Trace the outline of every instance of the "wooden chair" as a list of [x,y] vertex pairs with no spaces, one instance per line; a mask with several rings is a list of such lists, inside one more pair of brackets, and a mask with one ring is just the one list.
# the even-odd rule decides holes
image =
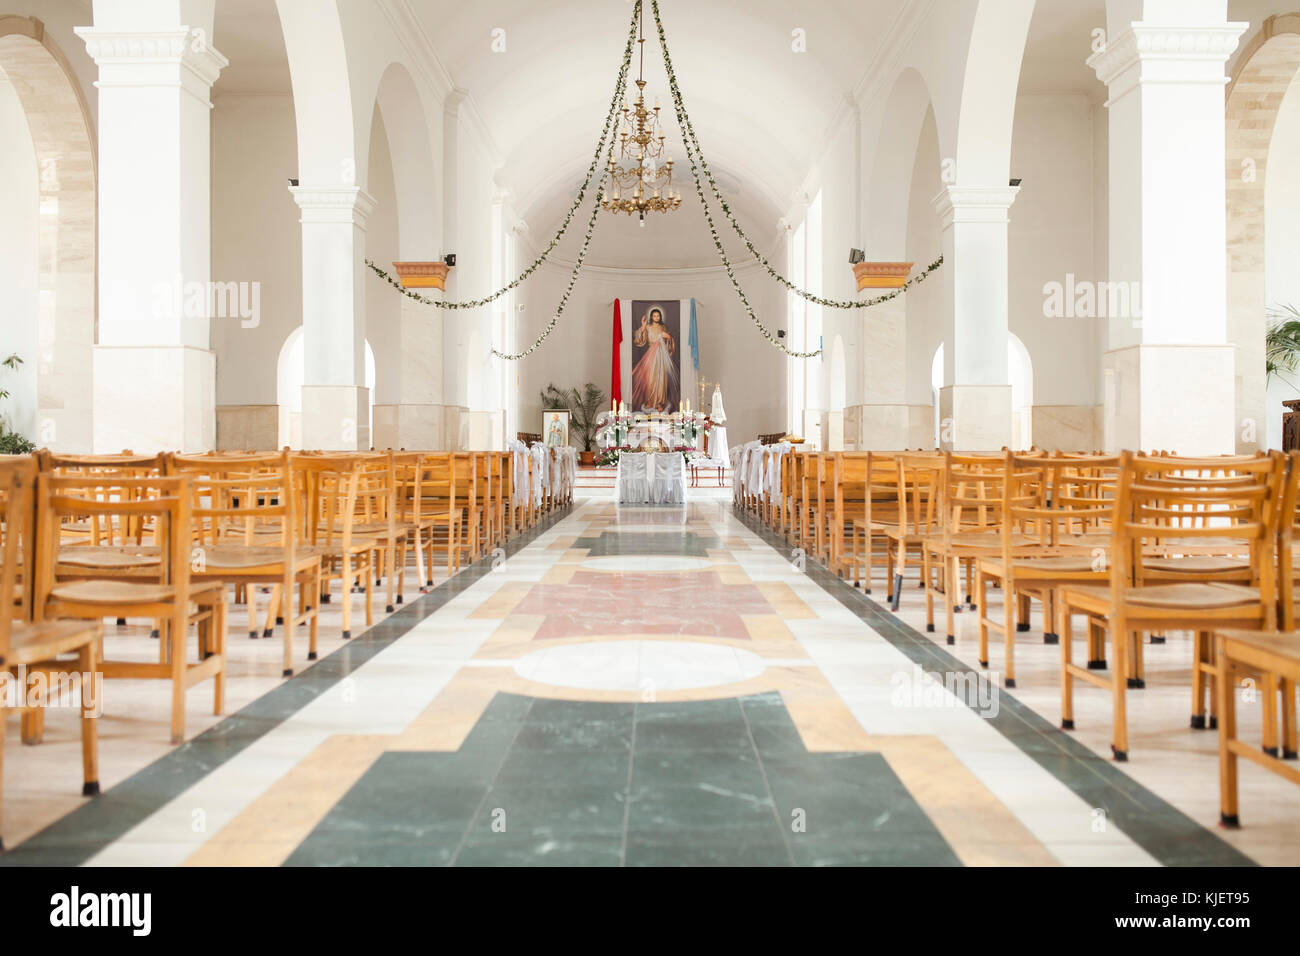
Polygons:
[[[191,581],[243,585],[247,598],[250,638],[258,637],[256,586],[273,585],[263,637],[270,637],[277,618],[283,627],[283,677],[292,676],[294,669],[293,639],[297,626],[309,626],[308,660],[317,660],[321,573],[319,556],[303,551],[300,538],[302,532],[289,452],[258,455],[172,455],[169,460],[169,473],[189,478],[194,545]],[[295,584],[297,589],[297,609],[292,609]]]
[[[928,631],[934,623],[934,595],[941,592],[944,597],[948,644],[955,644],[955,614],[964,605],[973,605],[974,565],[979,558],[1001,555],[1003,545],[1002,526],[1004,519],[1002,508],[1009,474],[1007,452],[1000,455],[958,455],[948,451],[943,457],[938,513],[941,519],[940,530],[925,537],[922,548]],[[1036,540],[1019,529],[1013,527],[1008,544],[1016,553],[1034,547]]]
[[866,594],[872,593],[876,554],[878,550],[885,559],[886,580],[890,580],[890,569],[887,554],[888,529],[899,525],[900,499],[900,473],[898,465],[899,453],[868,451],[866,455],[863,478],[865,486],[862,515],[853,517],[850,524],[852,547],[851,563],[855,587],[861,586]]
[[846,530],[851,538],[856,523],[865,519],[870,495],[869,468],[870,452],[838,452],[833,455],[833,490],[834,498],[830,523],[830,540],[829,544],[830,568],[838,576],[846,578],[857,573],[856,553],[851,554],[845,543]]
[[[39,476],[36,574],[33,608],[37,620],[143,617],[161,622],[160,662],[103,659],[103,676],[170,680],[172,687],[171,741],[178,744],[184,739],[186,690],[209,677],[214,683],[214,714],[224,710],[226,593],[220,582],[199,583],[191,580],[191,491],[186,476],[143,477],[65,476],[44,473]],[[67,520],[87,522],[94,518],[151,526],[158,564],[94,576],[65,563],[60,541],[61,527]],[[198,662],[187,662],[188,627],[192,623],[198,627]]]
[[[16,681],[19,694],[25,696],[27,673],[40,672],[50,676],[78,673],[82,715],[81,720],[83,772],[83,796],[96,796],[100,791],[98,771],[98,714],[102,676],[99,660],[99,647],[102,631],[100,622],[79,620],[31,622],[25,619],[33,604],[30,595],[34,582],[35,548],[33,525],[35,512],[33,504],[38,465],[31,456],[0,456],[0,528],[3,563],[0,567],[0,588],[4,593],[27,592],[9,613],[0,614],[0,676]],[[3,792],[6,702],[7,694],[0,692],[0,854],[3,850]]]
[[[1300,769],[1285,761],[1296,759],[1294,738],[1282,760],[1277,757],[1275,712],[1270,706],[1278,686],[1290,689],[1286,691],[1294,703],[1294,688],[1300,680],[1300,635],[1293,631],[1278,633],[1260,633],[1229,628],[1215,634],[1215,657],[1221,671],[1215,685],[1218,715],[1221,806],[1221,822],[1226,828],[1240,827],[1238,803],[1238,758],[1242,756],[1300,785]],[[1236,692],[1239,678],[1245,675],[1260,677],[1264,727],[1262,747],[1257,748],[1237,739]]]
[[464,507],[464,493],[458,481],[457,459],[463,457],[463,453],[451,452],[434,452],[424,456],[421,463],[422,473],[420,485],[421,516],[430,522],[429,586],[432,583],[433,548],[440,539],[445,547],[447,572],[450,577],[461,568],[461,535]]
[[[921,567],[921,586],[928,586],[924,548],[925,542],[939,527],[938,507],[943,475],[943,458],[934,455],[905,453],[897,457],[899,505],[896,524],[885,528],[887,578],[888,584],[887,601],[895,612],[900,608],[901,593],[909,552],[915,552]],[[925,630],[933,632],[932,610]]]
[[[1015,687],[1014,645],[1015,633],[1028,630],[1029,598],[1037,598],[1043,605],[1044,643],[1053,644],[1060,640],[1054,629],[1055,596],[1060,587],[1075,584],[1103,584],[1108,580],[1104,557],[1107,549],[1099,551],[1097,527],[1111,519],[1118,466],[1117,457],[1095,456],[1086,460],[1009,456],[1002,511],[1011,520],[1003,523],[1000,554],[976,559],[976,602],[979,624],[979,659],[982,667],[989,667],[988,631],[1000,633],[1005,643],[1004,674],[1006,687]],[[992,615],[987,599],[990,583],[1000,584],[1003,595],[1002,620]],[[1014,526],[1037,542],[1013,547],[1011,533]],[[1109,528],[1102,536],[1109,544]]]
[[362,457],[357,455],[323,455],[295,454],[292,460],[295,471],[300,477],[302,492],[302,509],[305,541],[301,549],[304,553],[318,557],[321,565],[321,602],[329,602],[332,581],[339,580],[341,589],[343,639],[352,637],[352,596],[354,584],[364,591],[364,614],[367,628],[373,624],[373,587],[376,571],[375,561],[376,545],[375,540],[354,532],[363,470]]
[[[1204,728],[1206,690],[1220,678],[1209,633],[1220,628],[1267,630],[1276,625],[1274,545],[1283,480],[1281,456],[1230,459],[1190,459],[1136,455],[1125,451],[1120,457],[1109,565],[1109,587],[1072,585],[1061,588],[1058,626],[1062,649],[1062,727],[1073,729],[1073,682],[1077,678],[1111,690],[1113,699],[1113,755],[1120,762],[1128,757],[1126,701],[1131,635],[1166,629],[1193,631],[1192,727]],[[1149,546],[1158,548],[1171,539],[1185,542],[1196,538],[1239,541],[1250,553],[1252,575],[1249,584],[1210,582],[1147,583],[1142,562]],[[1077,613],[1105,628],[1112,654],[1111,674],[1106,678],[1071,662],[1071,616]]]

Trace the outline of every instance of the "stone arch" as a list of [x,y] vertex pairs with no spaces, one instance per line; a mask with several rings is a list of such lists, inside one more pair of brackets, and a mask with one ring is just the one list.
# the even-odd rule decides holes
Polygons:
[[97,175],[94,127],[83,93],[65,56],[36,17],[0,15],[0,68],[11,81],[26,119],[36,157],[39,222],[39,246],[37,279],[36,354],[23,356],[35,381],[35,403],[31,439],[58,451],[90,452],[92,444],[92,349],[97,337],[96,295],[97,243]]
[[1265,267],[1266,189],[1269,153],[1281,106],[1300,66],[1300,12],[1269,17],[1244,46],[1233,67],[1226,95],[1226,188],[1228,337],[1236,346],[1236,422],[1255,421],[1255,429],[1237,428],[1237,452],[1248,453],[1264,447],[1265,421],[1281,411],[1265,407],[1264,341],[1266,326],[1266,271]]

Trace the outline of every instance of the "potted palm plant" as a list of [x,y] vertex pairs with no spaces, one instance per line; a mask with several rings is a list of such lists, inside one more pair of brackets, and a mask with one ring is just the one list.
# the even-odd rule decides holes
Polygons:
[[[35,450],[35,445],[23,435],[10,427],[7,415],[0,416],[0,454],[27,454]],[[14,353],[0,361],[0,366],[15,372],[24,361],[18,354]],[[10,392],[6,389],[0,387],[0,400],[10,398]]]
[[1283,373],[1294,373],[1300,361],[1300,311],[1295,306],[1285,305],[1267,309],[1268,325],[1266,335],[1266,376],[1270,380],[1276,377],[1285,377]]
[[605,394],[595,383],[588,382],[581,390],[574,388],[570,389],[568,405],[571,415],[572,430],[581,443],[580,461],[585,466],[591,467],[595,461],[595,437],[598,427],[597,418],[607,405]]

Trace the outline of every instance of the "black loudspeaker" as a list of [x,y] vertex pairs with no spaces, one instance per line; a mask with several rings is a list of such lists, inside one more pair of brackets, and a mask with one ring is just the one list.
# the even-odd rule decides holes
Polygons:
[[456,264],[456,254],[452,253],[450,254],[446,254],[443,258],[444,263],[449,267],[454,267]]

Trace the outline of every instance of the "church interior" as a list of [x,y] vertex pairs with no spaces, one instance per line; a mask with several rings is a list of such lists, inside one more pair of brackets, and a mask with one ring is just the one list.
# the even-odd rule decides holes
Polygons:
[[12,612],[0,619],[0,867],[562,866],[1231,867],[1300,865],[1300,629],[1300,8],[1295,0],[592,0],[0,0],[0,545]]

